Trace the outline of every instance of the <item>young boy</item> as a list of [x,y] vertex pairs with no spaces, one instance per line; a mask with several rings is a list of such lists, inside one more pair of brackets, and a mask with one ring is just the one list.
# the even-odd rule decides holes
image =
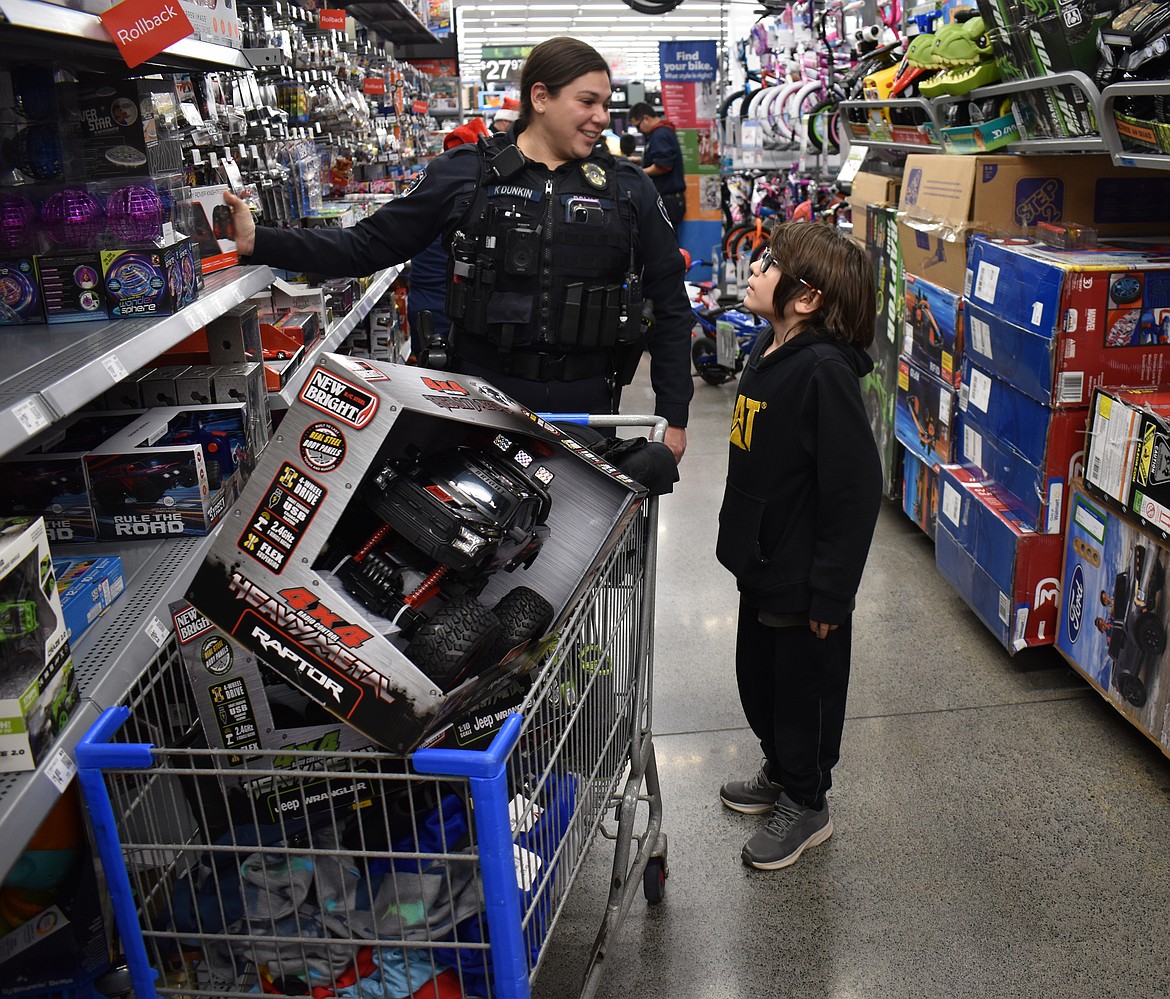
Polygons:
[[851,614],[881,503],[881,468],[858,382],[874,366],[864,351],[872,340],[875,320],[875,292],[871,266],[862,248],[833,228],[819,223],[784,223],[774,231],[768,250],[752,265],[745,307],[771,324],[771,332],[759,336],[740,380],[731,429],[727,483],[719,521],[717,557],[735,576],[741,596],[736,649],[736,676],[745,715],[765,754],[761,771],[748,780],[726,783],[719,794],[724,805],[739,812],[769,814],[767,822],[743,847],[743,862],[765,871],[793,865],[805,849],[824,843],[833,833],[826,798],[840,750],[850,666]]

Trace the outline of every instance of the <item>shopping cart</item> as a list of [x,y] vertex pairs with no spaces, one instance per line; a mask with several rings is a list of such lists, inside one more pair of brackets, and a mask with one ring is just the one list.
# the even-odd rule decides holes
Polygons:
[[[482,750],[421,748],[407,758],[376,752],[287,751],[257,754],[244,769],[230,752],[199,748],[201,733],[190,685],[173,634],[119,706],[106,711],[78,747],[76,759],[137,999],[282,995],[512,999],[529,995],[560,913],[599,833],[615,843],[609,897],[586,969],[581,995],[595,994],[611,941],[640,888],[650,903],[662,901],[667,873],[667,845],[651,729],[651,704],[657,505],[651,496],[619,534],[598,573],[551,642],[522,700]],[[666,421],[645,417],[575,417],[594,426],[646,428],[661,441]]]

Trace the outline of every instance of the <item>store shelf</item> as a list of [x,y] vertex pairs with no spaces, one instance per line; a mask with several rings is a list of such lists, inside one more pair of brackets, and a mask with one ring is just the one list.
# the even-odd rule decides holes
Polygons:
[[[1096,119],[1100,123],[1101,94],[1090,78],[1081,72],[1068,71],[1034,79],[1013,81],[982,87],[972,93],[972,100],[1000,96],[1015,96],[1022,92],[1052,89],[1058,87],[1071,87],[1079,90],[1085,95]],[[1099,134],[1061,138],[1045,138],[1025,139],[1009,144],[1006,149],[1012,152],[1044,154],[1049,153],[1097,153],[1107,151],[1105,140]],[[1020,134],[1025,134],[1024,123],[1015,102],[1013,102]]]
[[[1170,81],[1136,82],[1116,84],[1106,87],[1102,92],[1098,123],[1107,149],[1116,165],[1170,170],[1170,154],[1160,153],[1154,150],[1138,151],[1126,148],[1124,139],[1118,129],[1118,124],[1114,116],[1114,104],[1118,98],[1134,96],[1143,97],[1170,96]],[[1165,123],[1157,123],[1163,129],[1167,128]]]
[[61,785],[52,775],[67,772],[57,760],[62,753],[71,761],[75,746],[104,709],[119,704],[171,631],[168,604],[182,597],[212,540],[208,537],[188,537],[165,541],[53,549],[55,554],[118,554],[123,560],[126,591],[73,649],[74,666],[82,699],[66,727],[36,772],[0,775],[0,879],[9,870],[60,795]]
[[[928,123],[938,135],[941,128],[935,105],[924,97],[877,100],[842,101],[839,105],[842,125],[841,132],[849,145],[856,143],[879,149],[889,149],[920,153],[942,153],[944,148],[936,141],[932,141],[928,133],[913,125],[895,125],[888,122],[868,122],[866,126],[870,134],[864,136],[852,134],[854,123],[849,120],[849,110],[878,111],[916,110],[925,114]],[[847,148],[842,152],[847,154]]]
[[9,327],[0,332],[7,374],[0,377],[0,457],[52,423],[79,410],[132,371],[154,360],[158,355],[224,312],[270,286],[273,276],[268,266],[233,268],[209,276],[200,299],[170,317],[96,321],[92,323]]
[[379,0],[379,2],[345,3],[341,5],[362,25],[396,44],[439,44],[439,39],[399,0]]
[[304,376],[321,353],[333,349],[342,342],[357,325],[365,318],[402,271],[402,266],[395,265],[375,274],[366,290],[350,312],[333,323],[326,332],[307,353],[300,366],[301,374],[289,385],[278,392],[269,394],[270,407],[275,410],[288,409],[302,385]]
[[[56,57],[75,52],[115,61],[124,67],[124,62],[98,15],[39,0],[0,0],[0,37],[11,52],[15,45],[22,49],[30,47],[47,49]],[[251,65],[241,50],[188,38],[176,43],[148,61],[153,66],[193,69],[250,69]]]

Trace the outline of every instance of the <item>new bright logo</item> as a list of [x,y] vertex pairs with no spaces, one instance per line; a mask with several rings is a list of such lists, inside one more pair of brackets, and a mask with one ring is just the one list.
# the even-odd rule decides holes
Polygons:
[[1074,568],[1070,583],[1067,610],[1067,624],[1070,642],[1075,643],[1078,639],[1083,621],[1085,587],[1082,566],[1078,563]]

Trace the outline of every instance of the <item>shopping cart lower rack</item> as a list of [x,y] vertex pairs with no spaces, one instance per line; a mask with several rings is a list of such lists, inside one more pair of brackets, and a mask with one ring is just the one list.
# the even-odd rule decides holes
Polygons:
[[[527,997],[545,954],[544,947],[598,833],[616,843],[609,897],[584,978],[583,997],[596,991],[608,946],[640,888],[651,903],[664,897],[667,846],[651,729],[656,502],[652,497],[632,519],[545,657],[525,698],[483,751],[426,749],[409,757],[305,750],[260,754],[242,770],[231,753],[198,747],[200,729],[189,683],[172,637],[119,706],[106,711],[80,745],[76,758],[137,997],[342,996],[360,998]],[[660,440],[665,422],[612,416],[605,425],[653,426]]]

